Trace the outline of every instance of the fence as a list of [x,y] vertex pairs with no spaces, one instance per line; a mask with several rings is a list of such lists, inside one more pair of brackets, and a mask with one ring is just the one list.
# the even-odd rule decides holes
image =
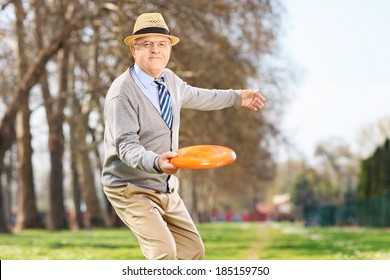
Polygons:
[[324,226],[341,225],[355,225],[371,227],[390,227],[390,195],[374,197],[365,200],[349,203],[342,206],[328,205],[316,208],[306,209],[303,214],[306,225],[320,225]]

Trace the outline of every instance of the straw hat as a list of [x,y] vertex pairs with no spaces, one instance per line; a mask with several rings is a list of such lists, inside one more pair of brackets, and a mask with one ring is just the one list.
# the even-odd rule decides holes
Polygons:
[[174,36],[170,35],[169,29],[164,20],[162,15],[159,13],[144,13],[139,16],[136,21],[134,27],[133,31],[133,35],[131,35],[125,38],[124,41],[126,45],[130,46],[133,41],[138,38],[143,37],[150,35],[158,35],[163,36],[170,39],[172,46],[177,44],[180,39]]

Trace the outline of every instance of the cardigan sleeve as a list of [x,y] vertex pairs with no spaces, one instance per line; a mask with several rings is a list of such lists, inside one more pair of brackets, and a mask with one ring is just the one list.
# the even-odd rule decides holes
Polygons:
[[207,89],[196,87],[190,86],[170,70],[166,70],[166,75],[171,83],[172,83],[170,91],[173,91],[176,96],[177,96],[178,102],[182,108],[195,109],[205,111],[213,110],[217,110],[229,107],[236,106],[240,106],[241,100],[240,91],[231,89],[224,90],[218,89]]
[[106,108],[106,114],[107,124],[110,129],[113,143],[117,155],[121,161],[130,167],[140,169],[149,173],[159,173],[159,171],[154,168],[154,161],[158,155],[151,151],[146,151],[144,147],[140,144],[139,137],[137,133],[139,129],[139,125],[137,121],[137,116],[135,111],[129,103],[130,102],[119,95],[108,102]]

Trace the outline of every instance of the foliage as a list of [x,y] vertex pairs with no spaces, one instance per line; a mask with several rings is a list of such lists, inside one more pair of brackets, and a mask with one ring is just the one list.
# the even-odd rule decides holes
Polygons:
[[316,179],[316,174],[314,170],[309,170],[304,173],[298,176],[293,186],[292,193],[292,199],[295,205],[300,206],[304,209],[315,207],[318,203],[318,196],[315,191]]
[[[301,167],[293,169],[293,173],[288,175],[290,179],[288,186],[283,187],[285,191],[290,193],[296,208],[296,213],[301,219],[307,211],[331,205],[335,206],[340,206],[350,202],[356,197],[358,165],[356,159],[349,147],[338,139],[331,139],[317,145],[315,152],[315,160],[309,164],[303,161],[294,164]],[[291,178],[296,178],[292,181]]]
[[358,195],[358,199],[365,199],[373,197],[380,195],[390,195],[390,141],[388,137],[383,145],[377,148],[373,154],[369,157],[361,162],[361,168],[359,176]]
[[317,149],[317,155],[321,156],[322,160],[316,168],[303,168],[296,175],[296,179],[291,188],[292,198],[296,208],[298,217],[309,223],[324,225],[357,224],[363,226],[387,227],[389,223],[389,211],[388,202],[390,191],[390,142],[388,138],[382,146],[378,147],[371,157],[361,161],[359,175],[355,158],[349,154],[349,149],[342,146],[320,145]]
[[318,161],[316,167],[317,173],[322,186],[319,192],[320,199],[322,203],[340,205],[344,203],[347,193],[356,192],[358,164],[349,146],[338,139],[331,139],[319,144],[315,150],[315,154]]
[[357,143],[358,147],[357,151],[359,158],[363,159],[364,158],[368,158],[374,152],[376,148],[380,146],[385,142],[386,138],[390,137],[390,117],[384,117],[375,122],[370,123],[363,127],[358,131],[357,139]]
[[361,200],[356,200],[350,201],[342,205],[334,206],[336,205],[331,204],[307,208],[303,215],[306,224],[312,224],[324,226],[345,225],[354,225],[376,227],[390,227],[390,196],[382,196],[376,196]]

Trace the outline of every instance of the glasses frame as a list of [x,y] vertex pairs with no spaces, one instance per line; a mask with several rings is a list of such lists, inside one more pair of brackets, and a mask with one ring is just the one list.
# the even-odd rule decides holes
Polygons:
[[[169,41],[149,41],[148,40],[138,43],[133,43],[133,46],[135,46],[137,45],[146,49],[152,49],[155,44],[158,48],[165,49],[171,46],[171,42]],[[145,44],[149,44],[150,45],[145,45]]]

